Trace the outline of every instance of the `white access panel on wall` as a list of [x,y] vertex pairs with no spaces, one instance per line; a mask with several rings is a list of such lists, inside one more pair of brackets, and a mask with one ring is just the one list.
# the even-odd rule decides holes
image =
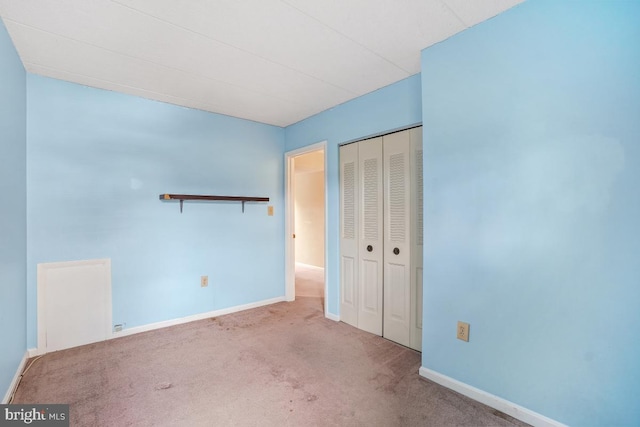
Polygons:
[[105,340],[111,336],[111,267],[109,259],[38,264],[38,353],[45,353]]

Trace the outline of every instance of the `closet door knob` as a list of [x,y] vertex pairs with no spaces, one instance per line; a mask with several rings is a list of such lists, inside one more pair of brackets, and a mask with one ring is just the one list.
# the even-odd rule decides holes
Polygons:
[[367,249],[368,252],[372,252],[373,248],[371,245],[368,245],[366,249]]
[[398,249],[397,247],[393,249],[393,253],[396,255],[398,255],[400,252],[399,247]]

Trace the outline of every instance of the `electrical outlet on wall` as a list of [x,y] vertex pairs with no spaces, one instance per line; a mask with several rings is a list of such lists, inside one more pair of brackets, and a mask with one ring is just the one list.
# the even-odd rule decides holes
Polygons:
[[457,326],[457,338],[464,341],[468,342],[469,340],[469,327],[470,327],[469,323],[458,321]]
[[207,287],[208,285],[208,276],[201,276],[201,287]]

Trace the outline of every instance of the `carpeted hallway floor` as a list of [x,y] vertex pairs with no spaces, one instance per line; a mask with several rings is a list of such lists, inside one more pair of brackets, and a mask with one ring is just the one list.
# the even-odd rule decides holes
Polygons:
[[317,297],[324,298],[324,268],[314,266],[301,263],[295,263],[295,285],[296,297],[300,296],[309,297]]
[[47,354],[35,362],[23,378],[13,403],[70,403],[71,426],[509,426],[522,424],[494,410],[422,378],[418,374],[421,354],[347,325],[324,318],[320,298],[300,297],[294,302],[285,302],[237,313]]

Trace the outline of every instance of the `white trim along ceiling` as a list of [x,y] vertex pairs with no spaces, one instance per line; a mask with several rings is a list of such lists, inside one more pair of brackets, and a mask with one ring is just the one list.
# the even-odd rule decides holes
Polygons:
[[420,51],[514,6],[523,0],[114,0],[0,0],[0,15],[28,72],[99,88],[279,126],[287,126],[320,112],[420,72]]

